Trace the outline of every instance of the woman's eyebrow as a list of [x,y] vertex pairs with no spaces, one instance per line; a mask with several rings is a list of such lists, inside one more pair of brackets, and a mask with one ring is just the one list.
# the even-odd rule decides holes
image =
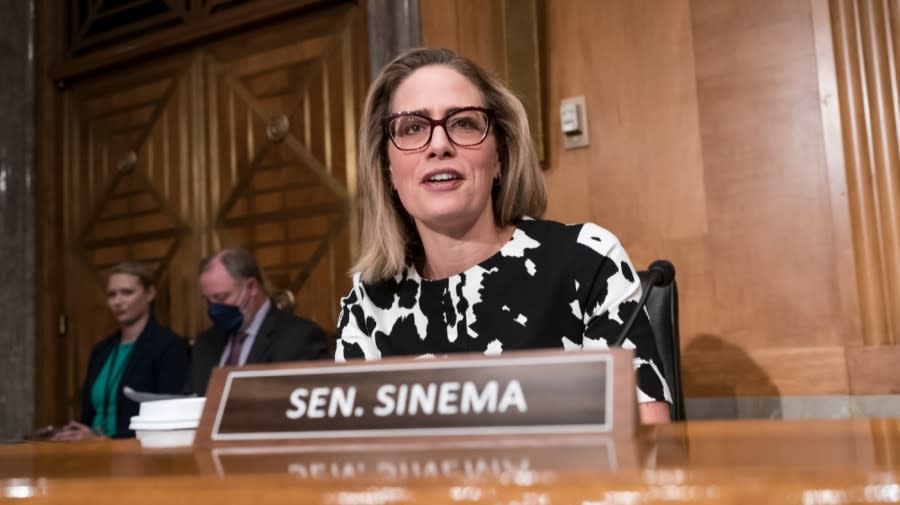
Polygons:
[[[420,115],[427,117],[431,117],[428,111],[424,108],[420,108],[420,109],[408,111],[401,111],[401,113],[406,113]],[[465,108],[465,107],[456,106],[452,106],[445,109],[442,117],[444,117]]]
[[419,108],[421,109],[413,110],[403,110],[393,113],[396,114],[410,114],[419,115],[427,117],[430,117],[428,111],[423,108]]

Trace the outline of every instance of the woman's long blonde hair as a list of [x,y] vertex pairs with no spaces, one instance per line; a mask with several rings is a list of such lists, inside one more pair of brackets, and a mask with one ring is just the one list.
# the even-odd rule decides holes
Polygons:
[[506,227],[524,216],[539,217],[543,215],[547,199],[540,167],[531,139],[526,112],[521,102],[503,83],[468,59],[459,56],[447,49],[422,49],[406,51],[386,65],[371,85],[365,103],[360,125],[358,166],[362,216],[361,248],[359,257],[352,270],[360,273],[363,283],[373,283],[391,278],[402,272],[412,260],[422,254],[420,242],[414,222],[392,189],[388,171],[387,138],[383,121],[389,115],[393,94],[400,84],[415,71],[428,65],[442,65],[452,68],[473,83],[483,94],[486,107],[495,112],[492,133],[495,137],[501,166],[499,187],[493,189],[493,210],[496,226]]

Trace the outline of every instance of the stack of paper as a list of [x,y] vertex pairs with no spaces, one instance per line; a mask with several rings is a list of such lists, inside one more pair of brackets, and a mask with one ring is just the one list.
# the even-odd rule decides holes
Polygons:
[[152,400],[145,400],[140,403],[139,415],[131,418],[130,429],[134,430],[143,447],[169,447],[191,445],[205,402],[205,398],[183,398]]

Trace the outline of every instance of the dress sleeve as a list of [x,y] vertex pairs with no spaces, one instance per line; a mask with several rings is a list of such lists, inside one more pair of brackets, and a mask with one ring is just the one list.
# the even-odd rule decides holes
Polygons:
[[[585,224],[580,231],[577,241],[576,281],[583,312],[584,331],[582,345],[586,349],[606,349],[617,339],[637,305],[642,293],[640,280],[626,252],[616,237],[608,231],[594,224]],[[663,372],[663,368],[656,346],[652,328],[645,310],[642,310],[621,346],[635,351],[634,366],[637,376],[637,394],[639,402],[666,401],[671,403],[671,396]]]
[[349,294],[341,300],[341,310],[338,317],[335,356],[335,362],[344,362],[349,359],[357,359],[376,360],[381,358],[381,352],[376,344],[374,336],[374,320],[366,311],[366,293],[358,273],[353,275],[353,285]]

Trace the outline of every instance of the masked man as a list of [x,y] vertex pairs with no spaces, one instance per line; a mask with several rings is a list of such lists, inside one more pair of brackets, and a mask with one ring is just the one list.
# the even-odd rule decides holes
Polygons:
[[261,274],[255,259],[249,252],[241,249],[225,249],[201,261],[199,281],[201,293],[208,305],[208,315],[214,325],[200,334],[195,341],[185,392],[204,396],[213,366],[240,366],[253,363],[267,363],[328,358],[324,332],[314,323],[276,309],[263,289]]

